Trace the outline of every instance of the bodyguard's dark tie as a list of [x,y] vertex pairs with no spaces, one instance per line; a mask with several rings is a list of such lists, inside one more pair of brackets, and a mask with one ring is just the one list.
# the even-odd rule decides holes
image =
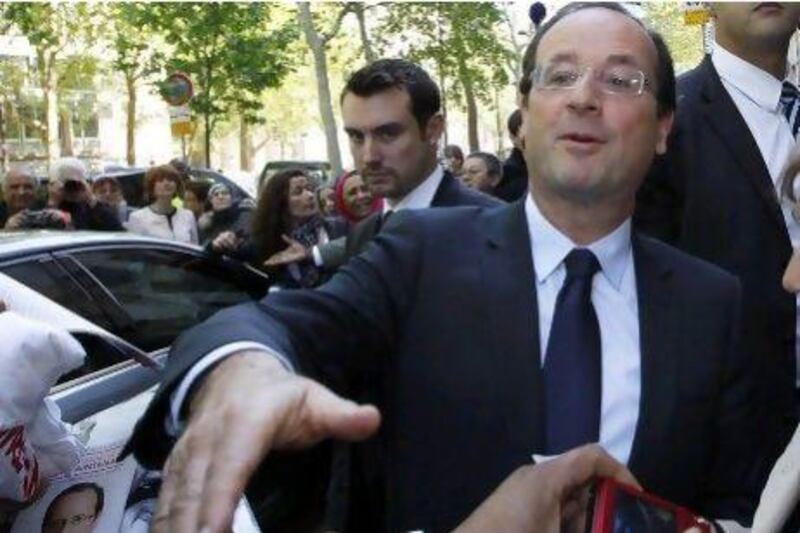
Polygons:
[[601,396],[601,345],[598,321],[591,299],[592,278],[600,268],[598,260],[589,249],[573,249],[564,260],[567,272],[566,278],[558,295],[543,368],[546,416],[545,454],[557,454],[577,446],[599,440]]
[[784,80],[780,100],[783,113],[790,125],[793,136],[797,136],[798,129],[800,129],[800,91],[790,82]]

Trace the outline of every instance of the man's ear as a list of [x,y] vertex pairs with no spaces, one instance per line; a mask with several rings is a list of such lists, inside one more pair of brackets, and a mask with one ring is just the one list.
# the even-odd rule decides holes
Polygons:
[[671,112],[658,119],[659,121],[656,143],[656,153],[659,155],[663,155],[668,150],[667,140],[672,129],[674,118],[674,113]]
[[442,136],[444,129],[444,117],[442,113],[437,113],[429,119],[425,127],[424,135],[426,142],[434,146]]

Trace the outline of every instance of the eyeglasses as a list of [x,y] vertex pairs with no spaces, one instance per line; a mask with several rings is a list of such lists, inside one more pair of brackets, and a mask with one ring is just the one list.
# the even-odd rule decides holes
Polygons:
[[532,84],[535,89],[546,91],[563,91],[575,89],[586,76],[588,72],[592,71],[593,79],[604,93],[612,95],[631,96],[640,96],[644,90],[652,90],[650,82],[642,71],[629,65],[612,65],[597,69],[590,67],[582,67],[572,64],[560,62],[546,64],[536,67],[531,76]]

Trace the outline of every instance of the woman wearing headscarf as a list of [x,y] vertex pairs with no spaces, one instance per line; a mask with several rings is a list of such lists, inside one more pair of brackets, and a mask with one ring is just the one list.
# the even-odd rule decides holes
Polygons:
[[354,224],[365,218],[371,214],[382,209],[382,199],[373,196],[370,190],[364,182],[360,174],[354,170],[342,175],[337,182],[334,193],[335,204],[340,215],[350,224]]
[[217,183],[209,189],[206,202],[210,205],[210,209],[200,217],[198,224],[200,229],[201,245],[209,247],[214,251],[221,253],[231,253],[249,239],[251,222],[252,210],[248,208],[244,208],[233,202],[233,196],[231,190],[224,183]]

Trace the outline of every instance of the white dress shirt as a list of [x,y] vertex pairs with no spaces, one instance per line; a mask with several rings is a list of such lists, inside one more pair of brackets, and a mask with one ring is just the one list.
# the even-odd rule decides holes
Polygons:
[[[631,223],[629,218],[610,234],[585,247],[592,251],[599,261],[602,270],[593,277],[591,298],[598,320],[601,338],[602,370],[600,444],[608,453],[623,464],[629,459],[639,414],[641,383],[640,345],[638,313],[638,300],[631,242]],[[558,294],[566,277],[566,269],[563,260],[572,249],[579,247],[550,223],[541,213],[529,194],[525,204],[535,271],[542,366],[544,362]]]
[[[790,125],[784,115],[780,100],[782,81],[763,70],[730,53],[717,43],[712,56],[712,61],[725,87],[745,121],[761,153],[779,197],[781,184],[778,182],[782,171],[796,142],[792,134]],[[800,225],[791,216],[791,205],[786,201],[781,201],[781,208],[793,248],[800,247]],[[800,387],[800,294],[796,298],[798,310],[798,321],[796,327],[796,353],[797,368],[796,385]],[[800,198],[800,179],[795,184],[795,194]]]
[[[422,182],[418,185],[398,202],[394,204],[389,198],[385,198],[382,213],[384,216],[387,212],[408,209],[416,209],[429,208],[444,176],[444,172],[441,166],[437,164],[432,173]],[[312,257],[314,262],[317,267],[323,267],[324,263],[319,249],[316,245],[312,247]]]

